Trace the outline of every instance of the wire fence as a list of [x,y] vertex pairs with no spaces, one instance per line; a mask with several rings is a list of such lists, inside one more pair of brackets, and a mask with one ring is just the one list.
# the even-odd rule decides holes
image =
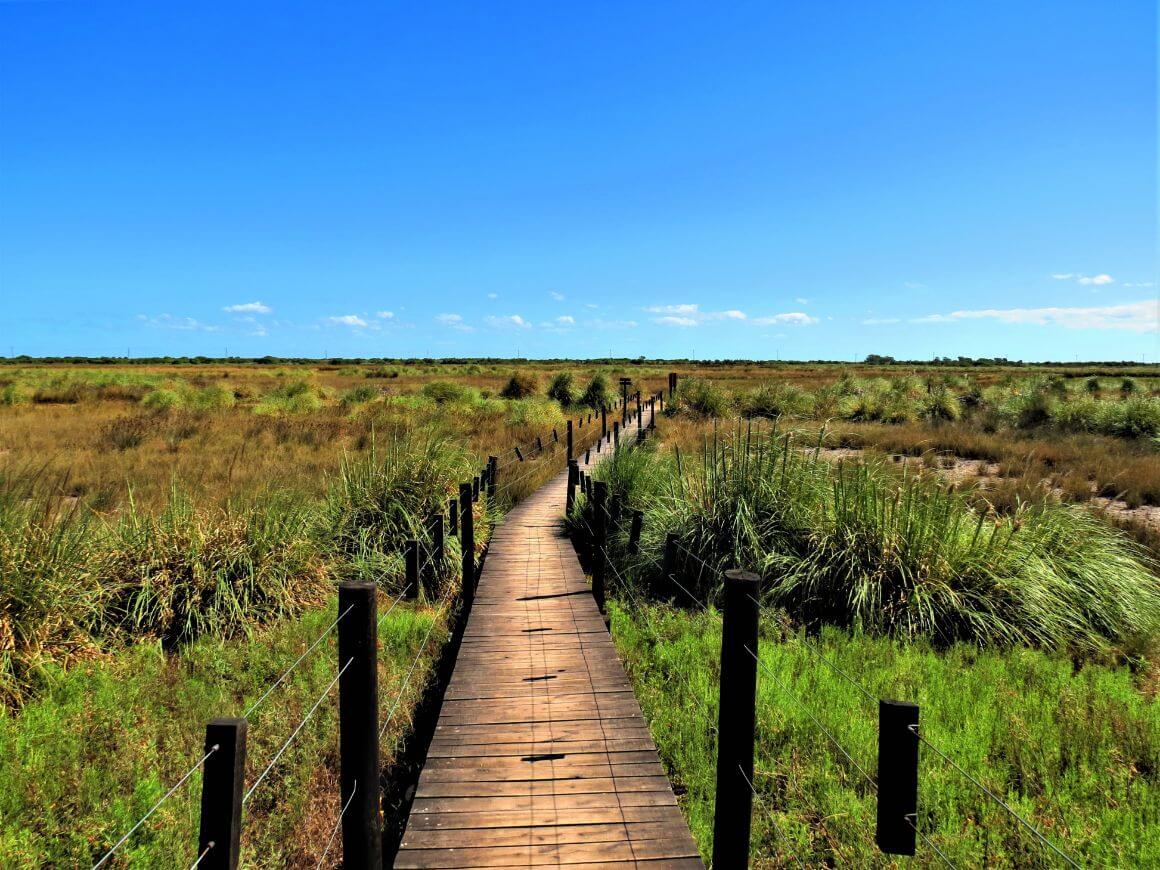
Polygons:
[[[579,527],[589,539],[598,538],[602,529],[607,537],[591,542],[593,553],[606,564],[615,578],[617,591],[634,608],[641,608],[644,602],[642,590],[654,585],[641,578],[669,571],[658,582],[679,593],[679,600],[722,623],[729,617],[683,582],[687,576],[679,564],[660,559],[656,553],[637,553],[629,560],[636,573],[628,577],[616,557],[625,555],[624,536],[617,538],[621,546],[611,547],[617,529],[616,514],[605,504],[601,505],[601,524],[593,519],[597,507],[591,498],[577,497]],[[824,736],[836,755],[845,761],[857,781],[875,795],[879,796],[879,779],[822,719],[818,714],[755,650],[756,645],[743,647],[763,680],[767,679],[777,686],[780,696],[787,698]],[[1043,832],[949,754],[930,741],[916,725],[907,726],[909,734],[941,763],[953,769],[976,791],[995,804],[1055,858],[1070,867],[1080,867],[1076,859],[1046,837]],[[786,618],[762,608],[759,598],[748,596],[755,608],[778,624],[786,641],[800,647],[816,662],[853,689],[860,700],[877,708],[883,701],[858,678],[831,658],[816,644],[796,631]],[[713,564],[691,549],[678,536],[669,536],[668,541],[694,570],[695,583],[706,576],[718,578],[726,566]],[[902,822],[939,863],[949,867],[956,866],[945,850],[919,824],[917,811],[901,815]],[[805,866],[796,854],[783,848],[785,841],[772,817],[771,828],[779,848],[798,866]],[[766,809],[761,794],[742,768],[741,773],[752,797],[762,809]],[[652,628],[652,621],[647,617],[634,623],[649,632],[655,642],[663,641]]]

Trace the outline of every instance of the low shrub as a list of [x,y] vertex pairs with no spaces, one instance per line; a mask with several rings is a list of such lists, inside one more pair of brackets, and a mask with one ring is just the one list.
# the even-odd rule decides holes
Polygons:
[[538,380],[533,374],[526,372],[517,372],[512,374],[510,378],[500,394],[505,399],[522,399],[530,397],[536,393],[538,388]]
[[589,382],[579,400],[579,404],[597,411],[611,406],[612,399],[606,378],[600,374],[596,374]]
[[570,407],[576,403],[576,393],[572,374],[568,372],[562,372],[554,376],[547,390],[548,397],[558,402],[565,408]]

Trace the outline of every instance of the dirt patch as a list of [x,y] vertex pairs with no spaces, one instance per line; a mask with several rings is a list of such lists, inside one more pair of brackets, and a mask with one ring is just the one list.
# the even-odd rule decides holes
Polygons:
[[1143,505],[1134,508],[1121,500],[1102,497],[1093,497],[1090,501],[1117,520],[1145,527],[1160,534],[1160,506]]

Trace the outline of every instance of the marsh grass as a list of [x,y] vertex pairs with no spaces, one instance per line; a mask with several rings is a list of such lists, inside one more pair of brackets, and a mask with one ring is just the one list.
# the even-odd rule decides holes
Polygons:
[[1155,639],[1160,618],[1160,586],[1147,553],[1083,509],[1041,502],[1007,517],[990,515],[932,479],[873,462],[833,463],[819,457],[820,440],[802,444],[791,431],[769,430],[760,434],[739,427],[724,437],[713,433],[693,455],[679,449],[618,455],[598,469],[612,493],[645,510],[646,543],[631,569],[654,585],[665,533],[677,532],[681,544],[678,568],[686,585],[705,598],[716,596],[721,569],[736,565],[762,574],[764,599],[807,626],[836,625],[900,637],[926,638],[945,646],[961,640],[983,645],[1031,645],[1089,655],[1140,655]]
[[[1160,841],[1155,824],[1160,801],[1156,772],[1160,759],[1160,701],[1141,693],[1128,669],[1088,665],[1077,669],[1069,658],[1028,649],[984,650],[963,643],[939,650],[927,644],[826,628],[814,640],[828,658],[879,697],[910,700],[919,703],[924,736],[983,781],[1062,848],[1091,866],[1151,866],[1160,861]],[[877,712],[852,686],[826,668],[771,616],[763,621],[758,686],[752,867],[830,866],[885,867],[898,865],[874,846],[875,796],[860,774],[829,741],[809,715],[814,714],[871,776],[875,775]],[[706,858],[711,854],[715,771],[720,632],[718,615],[618,600],[611,605],[613,635],[693,834]],[[1050,854],[1002,811],[929,751],[920,749],[919,824],[957,867],[1058,867]],[[941,868],[941,860],[920,842],[914,864]]]

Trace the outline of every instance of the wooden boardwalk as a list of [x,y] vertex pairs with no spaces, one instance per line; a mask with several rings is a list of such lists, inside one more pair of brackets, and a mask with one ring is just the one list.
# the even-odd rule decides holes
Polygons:
[[395,864],[399,868],[450,868],[564,866],[577,870],[599,867],[697,868],[704,867],[659,759],[648,728],[571,545],[561,529],[567,475],[560,474],[510,513],[493,535],[463,639]]

